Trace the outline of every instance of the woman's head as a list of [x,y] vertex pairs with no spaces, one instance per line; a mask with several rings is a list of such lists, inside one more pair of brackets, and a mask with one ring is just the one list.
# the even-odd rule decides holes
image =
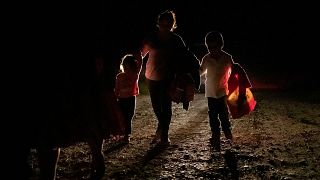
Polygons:
[[124,72],[125,72],[129,70],[131,70],[135,71],[137,69],[137,65],[135,57],[131,54],[126,54],[126,55],[122,57],[122,61],[120,67],[120,69]]
[[223,48],[224,44],[224,42],[223,37],[221,33],[217,31],[210,31],[212,32],[208,32],[205,37],[205,44],[209,52],[214,52],[219,51]]
[[160,30],[169,31],[173,31],[177,28],[176,19],[175,13],[172,11],[167,10],[163,12],[158,15],[158,18],[157,25]]

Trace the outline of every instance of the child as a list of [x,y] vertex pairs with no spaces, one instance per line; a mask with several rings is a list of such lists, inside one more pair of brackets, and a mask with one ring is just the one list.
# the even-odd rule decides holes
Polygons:
[[121,109],[125,119],[125,131],[124,142],[129,143],[130,139],[131,129],[131,125],[133,117],[134,117],[136,105],[136,97],[139,93],[139,88],[138,83],[139,77],[142,67],[142,60],[141,56],[137,56],[137,58],[131,54],[126,54],[122,59],[121,65],[120,68],[121,72],[116,76],[116,80],[115,93],[117,97],[119,105]]
[[230,76],[233,63],[232,56],[223,50],[224,42],[223,37],[221,33],[217,31],[212,31],[207,33],[205,37],[205,44],[207,48],[208,52],[202,59],[200,67],[200,74],[202,75],[206,74],[205,87],[205,97],[207,97],[208,105],[208,109],[209,121],[212,134],[210,141],[214,148],[216,150],[220,151],[220,124],[226,138],[232,142],[231,125],[229,119],[229,112],[228,107],[226,102],[228,93],[228,81]]

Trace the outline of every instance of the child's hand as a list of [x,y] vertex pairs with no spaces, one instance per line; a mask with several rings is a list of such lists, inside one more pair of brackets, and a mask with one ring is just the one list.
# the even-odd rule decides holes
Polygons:
[[134,56],[136,60],[141,61],[142,60],[142,56],[140,51],[137,51],[133,53],[133,57]]

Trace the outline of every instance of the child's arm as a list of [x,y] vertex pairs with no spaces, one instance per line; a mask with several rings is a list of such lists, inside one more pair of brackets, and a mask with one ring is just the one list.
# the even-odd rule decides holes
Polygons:
[[203,59],[205,58],[203,58],[200,65],[199,72],[200,76],[204,75],[206,72],[206,61]]
[[248,77],[246,72],[240,64],[239,66],[239,74],[240,78],[239,81],[242,85],[244,89],[252,87],[251,84],[251,83]]
[[133,55],[136,60],[137,71],[136,71],[138,75],[140,73],[142,68],[143,62],[143,57],[141,51],[135,51],[133,54]]
[[143,45],[140,52],[140,57],[141,55],[142,59],[146,57],[145,56],[149,53],[149,48],[150,48],[148,44],[147,43]]
[[234,63],[233,66],[233,70],[235,70],[238,75],[239,85],[239,90],[238,103],[241,104],[245,101],[246,101],[246,89],[247,87],[251,87],[249,80],[245,71],[240,64],[236,63]]

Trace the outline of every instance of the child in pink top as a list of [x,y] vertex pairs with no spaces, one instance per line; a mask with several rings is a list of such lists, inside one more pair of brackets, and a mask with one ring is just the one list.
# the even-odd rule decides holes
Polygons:
[[136,97],[139,93],[139,88],[138,83],[139,77],[142,67],[142,58],[138,57],[137,58],[131,54],[126,54],[122,59],[121,65],[120,68],[121,72],[116,76],[116,80],[115,93],[117,97],[119,105],[121,109],[125,119],[125,132],[124,141],[128,143],[130,140],[131,129],[132,129],[131,125],[133,117],[134,117],[136,105]]

